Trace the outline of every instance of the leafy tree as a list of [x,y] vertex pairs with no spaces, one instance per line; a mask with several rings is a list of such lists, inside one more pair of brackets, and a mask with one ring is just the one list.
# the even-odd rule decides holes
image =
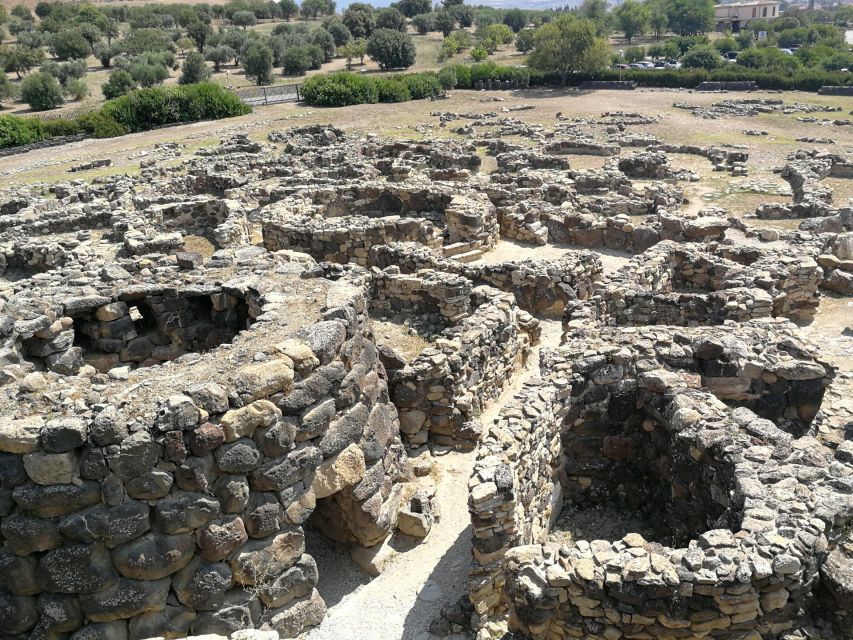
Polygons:
[[399,10],[405,17],[412,18],[417,15],[429,13],[432,11],[432,5],[431,0],[401,0],[392,6]]
[[20,93],[22,101],[28,104],[33,111],[40,111],[53,109],[62,105],[64,101],[60,84],[51,74],[37,72],[29,75],[21,82]]
[[645,59],[646,55],[646,51],[644,47],[640,46],[633,46],[626,49],[624,53],[624,61],[629,64],[640,61]]
[[450,37],[456,42],[459,51],[463,51],[471,47],[472,43],[472,38],[470,33],[462,28],[453,32]]
[[504,15],[503,22],[506,25],[511,28],[514,33],[518,33],[526,26],[528,21],[524,13],[519,9],[515,8],[510,10]]
[[220,45],[220,46],[208,48],[205,52],[205,56],[207,60],[213,62],[214,66],[214,71],[218,73],[222,64],[227,64],[227,62],[235,58],[236,54],[232,48],[226,45]]
[[532,50],[534,46],[534,29],[523,29],[516,35],[516,48],[519,52],[526,53]]
[[335,8],[335,2],[328,0],[302,0],[300,12],[304,19],[315,18],[322,15],[334,14]]
[[60,60],[65,60],[77,58],[87,58],[92,52],[91,46],[78,29],[69,29],[55,34],[51,40],[51,47],[56,57]]
[[17,91],[15,86],[9,80],[5,74],[0,74],[0,104],[13,99],[17,97]]
[[607,20],[608,14],[607,12],[609,4],[607,0],[584,0],[578,10],[579,15],[584,18],[591,20],[595,24],[597,35],[602,36],[606,35],[607,31]]
[[608,55],[605,41],[598,36],[595,23],[588,19],[578,19],[571,15],[563,14],[536,30],[534,37],[534,48],[530,55],[529,62],[530,66],[541,71],[559,73],[564,85],[570,73],[577,72],[593,73],[607,67]]
[[279,10],[281,17],[288,21],[293,17],[299,14],[299,8],[295,1],[296,0],[280,0],[279,5]]
[[357,2],[350,5],[343,14],[342,21],[350,31],[353,37],[358,38],[369,38],[376,27],[376,23],[372,6]]
[[0,5],[0,24],[4,24],[8,22],[9,22],[9,16],[4,5]]
[[729,52],[738,51],[738,43],[729,33],[727,35],[714,41],[713,46],[719,53],[724,54]]
[[459,49],[457,41],[450,36],[443,39],[439,56],[439,62],[451,57],[458,53]]
[[368,41],[366,51],[369,56],[380,65],[381,69],[407,68],[413,65],[415,61],[415,48],[411,37],[398,31],[389,29],[377,29]]
[[475,15],[474,10],[469,6],[462,4],[451,6],[448,10],[453,16],[461,27],[470,27],[474,23]]
[[352,40],[352,35],[348,28],[340,21],[333,21],[326,28],[331,35],[337,47],[343,46]]
[[456,28],[456,20],[451,12],[444,10],[442,11],[438,11],[434,13],[434,28],[439,31],[446,37]]
[[121,96],[136,88],[136,84],[133,78],[129,72],[122,70],[115,70],[110,73],[108,80],[101,88],[104,97],[108,100]]
[[668,19],[664,0],[647,0],[646,5],[649,10],[649,25],[657,39],[661,38],[668,25]]
[[714,47],[709,45],[697,45],[693,47],[683,56],[681,61],[684,68],[693,69],[699,68],[703,69],[712,70],[722,65],[722,59],[720,55]]
[[95,43],[99,42],[102,36],[101,30],[95,25],[88,23],[82,23],[76,28],[89,45],[91,48]]
[[192,84],[207,81],[210,76],[210,70],[206,64],[204,58],[201,53],[195,52],[188,54],[182,66],[182,73],[178,81],[181,84]]
[[15,72],[19,79],[26,73],[40,64],[45,59],[45,54],[42,49],[18,45],[18,46],[0,48],[0,60],[2,60],[4,71],[11,72]]
[[35,30],[35,27],[33,21],[22,20],[19,18],[15,17],[10,20],[9,29],[10,34],[17,36],[22,33]]
[[484,45],[480,44],[471,50],[471,56],[475,62],[482,62],[488,57],[489,53],[488,49]]
[[150,87],[161,84],[169,77],[169,71],[163,65],[157,64],[151,64],[143,62],[132,64],[129,71],[132,77],[137,84],[143,87]]
[[119,43],[119,50],[128,55],[136,55],[147,52],[168,51],[174,51],[174,46],[169,34],[159,29],[151,28],[131,29]]
[[334,40],[331,34],[323,28],[319,27],[312,30],[310,36],[310,43],[320,48],[324,62],[328,62],[334,59],[336,55],[336,48]]
[[198,51],[202,53],[208,37],[212,35],[212,31],[211,26],[199,20],[194,20],[187,24],[186,28],[187,34],[193,41]]
[[376,16],[376,28],[395,29],[405,34],[407,27],[406,18],[401,12],[394,8],[386,8],[379,11]]
[[479,33],[480,40],[484,42],[491,41],[498,45],[511,43],[513,39],[513,33],[510,27],[502,23],[490,25]]
[[65,95],[76,101],[80,101],[90,94],[89,86],[81,79],[72,79],[64,87]]
[[17,35],[17,45],[33,48],[39,48],[43,47],[49,38],[49,34],[34,30],[32,31],[26,31],[22,32]]
[[667,22],[671,30],[679,35],[693,35],[703,33],[713,28],[714,22],[714,0],[667,0],[666,8],[667,14]]
[[308,47],[304,46],[292,47],[285,52],[283,59],[283,69],[284,75],[291,76],[303,76],[312,66],[312,57]]
[[339,54],[346,59],[347,69],[351,67],[353,58],[359,58],[362,65],[364,62],[364,57],[366,54],[367,41],[363,39],[356,39],[345,45],[338,50]]
[[259,42],[253,42],[248,45],[241,57],[246,77],[258,85],[270,84],[272,81],[272,52],[269,47]]
[[64,88],[71,80],[84,78],[88,70],[85,61],[78,59],[69,62],[61,63],[54,61],[48,61],[40,67],[40,71],[51,75],[57,79]]
[[619,29],[623,32],[629,44],[634,36],[643,34],[648,25],[650,17],[650,13],[647,6],[637,0],[625,0],[614,12]]
[[435,28],[435,13],[424,13],[416,15],[412,19],[412,24],[420,35],[424,35],[434,30]]
[[11,12],[11,16],[27,21],[33,21],[34,19],[33,15],[29,8],[25,5],[23,3],[19,3],[12,8]]
[[237,11],[232,15],[231,20],[232,24],[239,27],[246,28],[257,24],[257,18],[252,11]]
[[120,34],[119,26],[117,22],[111,19],[105,19],[100,27],[102,34],[107,40],[107,44],[111,45],[113,39],[118,37]]

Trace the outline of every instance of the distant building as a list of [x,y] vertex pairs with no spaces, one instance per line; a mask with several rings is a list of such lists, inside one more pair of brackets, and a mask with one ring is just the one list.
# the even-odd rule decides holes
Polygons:
[[769,0],[756,0],[750,1],[731,2],[715,5],[715,12],[716,30],[721,31],[730,30],[735,33],[746,27],[752,20],[771,20],[781,15],[780,2]]

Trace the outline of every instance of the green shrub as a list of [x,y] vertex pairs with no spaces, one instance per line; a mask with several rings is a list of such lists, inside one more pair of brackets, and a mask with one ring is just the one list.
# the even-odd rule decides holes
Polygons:
[[44,122],[44,129],[48,138],[77,135],[82,132],[83,128],[78,120],[69,120],[62,118],[57,118]]
[[703,69],[712,70],[722,65],[722,58],[716,49],[709,45],[695,45],[682,57],[682,66],[687,69]]
[[445,90],[449,90],[454,88],[457,86],[458,80],[455,67],[443,67],[438,74],[438,81]]
[[287,49],[283,57],[282,64],[284,74],[290,76],[303,76],[313,65],[313,60],[311,54],[307,46],[298,46]]
[[335,107],[378,102],[378,90],[375,80],[347,72],[340,72],[328,75],[313,76],[306,81],[301,90],[305,101],[310,105]]
[[377,29],[368,40],[366,53],[379,64],[382,69],[407,68],[414,64],[416,54],[414,44],[410,35],[395,30],[387,29]]
[[406,102],[413,99],[406,84],[396,79],[381,78],[376,80],[379,102],[386,103]]
[[79,116],[76,120],[83,131],[96,138],[106,138],[117,137],[129,133],[128,129],[121,125],[112,118],[99,111],[95,111],[90,113]]
[[200,83],[190,85],[148,88],[133,91],[124,96],[109,101],[100,109],[103,115],[113,120],[130,132],[148,130],[155,127],[182,122],[190,122],[205,119],[217,119],[245,114],[251,111],[237,97],[220,86],[213,83]]
[[30,105],[31,109],[38,111],[53,109],[63,105],[62,89],[58,81],[53,76],[46,73],[38,72],[29,75],[21,82],[20,93],[22,101]]
[[64,88],[66,95],[76,101],[79,101],[88,96],[90,91],[88,85],[82,80],[78,79],[68,80]]
[[179,84],[192,84],[207,81],[211,75],[204,58],[202,54],[197,52],[190,52],[187,56],[182,66],[182,73],[179,79]]
[[406,85],[411,96],[411,99],[417,100],[430,98],[441,93],[443,87],[434,73],[417,73],[419,74],[404,75],[401,79]]
[[24,118],[8,115],[0,115],[0,148],[4,148],[18,146],[40,141],[47,138],[48,134],[42,121],[36,118]]
[[136,84],[133,78],[129,72],[122,70],[116,70],[111,72],[108,80],[101,88],[103,94],[106,99],[110,100],[121,96],[136,88]]

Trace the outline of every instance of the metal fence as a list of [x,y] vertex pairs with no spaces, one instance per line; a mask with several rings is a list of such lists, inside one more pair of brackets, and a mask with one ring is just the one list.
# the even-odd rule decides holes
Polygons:
[[252,105],[266,105],[301,100],[300,84],[293,84],[291,85],[285,85],[266,87],[256,87],[236,90],[235,93],[244,103]]

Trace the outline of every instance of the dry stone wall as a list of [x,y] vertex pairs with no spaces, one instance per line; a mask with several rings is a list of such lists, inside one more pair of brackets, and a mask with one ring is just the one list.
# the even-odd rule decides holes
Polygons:
[[[317,564],[305,551],[303,525],[316,508],[318,525],[336,538],[370,547],[390,535],[401,505],[400,478],[404,458],[395,407],[389,402],[387,381],[372,338],[362,289],[343,280],[328,286],[319,281],[317,305],[287,330],[296,302],[289,290],[305,269],[274,279],[243,273],[213,296],[248,299],[254,323],[223,347],[170,364],[130,373],[128,382],[84,368],[80,377],[50,378],[86,397],[70,409],[42,412],[32,392],[46,374],[32,373],[22,384],[4,387],[4,416],[0,424],[0,449],[3,453],[2,586],[0,593],[0,625],[10,637],[143,638],[164,634],[226,634],[265,623],[285,638],[321,621],[326,606],[314,587],[318,579]],[[98,304],[93,319],[100,327],[125,321],[125,302]],[[252,261],[273,269],[275,260],[255,254]],[[133,286],[115,297],[127,297]]]

